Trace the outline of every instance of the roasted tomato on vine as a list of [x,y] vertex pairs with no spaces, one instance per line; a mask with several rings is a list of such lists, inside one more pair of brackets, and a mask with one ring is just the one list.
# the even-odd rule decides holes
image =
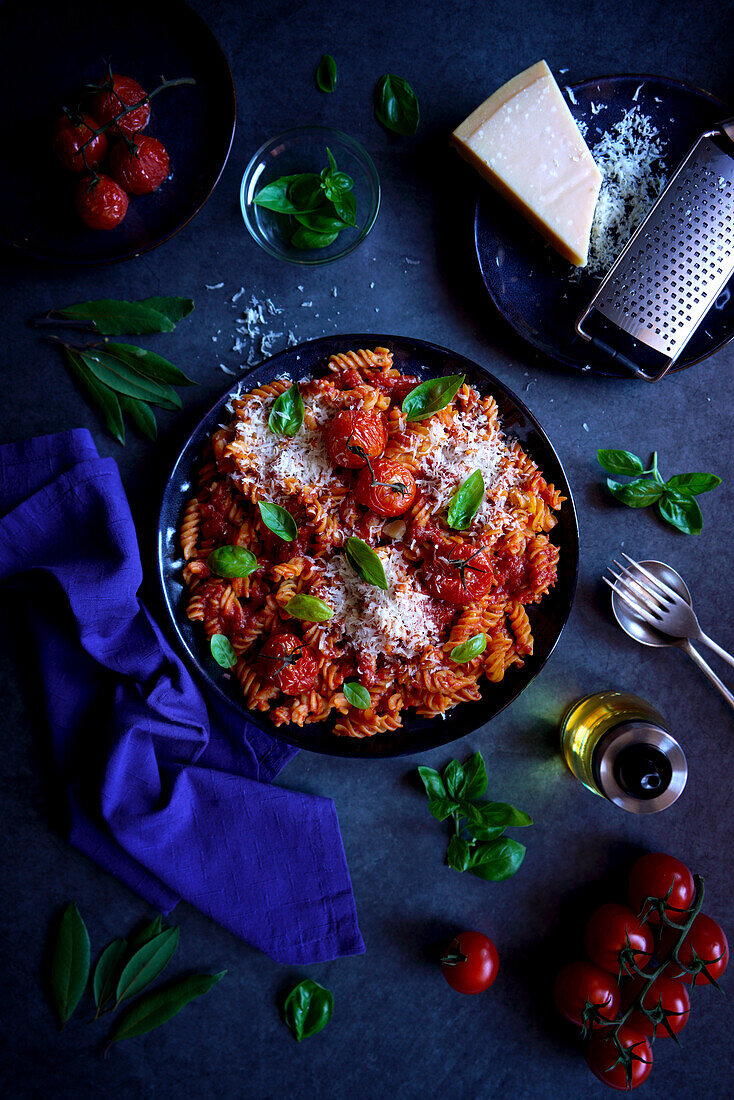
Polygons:
[[390,518],[407,512],[416,498],[416,484],[412,472],[406,467],[394,461],[386,459],[376,459],[360,472],[354,492],[356,499],[371,511]]
[[[654,1021],[638,1008],[632,1012],[626,1022],[630,1027],[644,1035],[657,1037],[668,1036],[672,1032],[675,1036],[683,1029],[688,1021],[690,1009],[690,998],[684,982],[662,974],[656,978],[643,998],[642,1004],[646,1010],[654,1012]],[[646,983],[645,979],[639,977],[621,983],[623,1009],[627,1009],[642,991]]]
[[461,606],[465,606],[486,595],[495,580],[491,562],[482,547],[475,547],[465,543],[456,543],[436,550],[433,561],[426,568],[425,578],[428,588],[437,597],[449,603]]
[[496,979],[499,968],[499,959],[495,944],[486,936],[476,931],[468,931],[462,933],[453,940],[441,960],[442,970],[448,984],[457,991],[466,994],[476,994],[489,988]]
[[120,74],[111,74],[107,87],[100,90],[95,94],[92,103],[93,115],[103,123],[108,123],[127,107],[140,102],[140,105],[122,117],[109,131],[113,135],[123,134],[132,138],[147,125],[150,115],[150,104],[146,98],[146,92],[134,79]]
[[565,966],[558,974],[554,988],[554,999],[559,1012],[571,1022],[587,1029],[599,1027],[606,1021],[612,1021],[616,1018],[620,1005],[620,990],[616,979],[608,972],[591,963],[583,961],[576,961]]
[[367,464],[367,459],[378,458],[383,452],[387,442],[387,423],[385,415],[378,411],[367,411],[360,409],[345,409],[337,413],[325,428],[325,443],[327,452],[334,465],[355,469],[364,468]]
[[128,196],[117,183],[108,176],[101,175],[95,178],[86,176],[78,183],[76,193],[76,208],[84,221],[91,229],[108,230],[115,228],[124,218],[128,208]]
[[[678,959],[683,967],[697,967],[698,971],[694,976],[678,968],[674,961],[670,964],[671,976],[680,976],[684,982],[692,983],[697,985],[708,984],[707,974],[716,981],[727,968],[729,957],[728,939],[720,925],[706,914],[699,912],[694,919],[691,928],[683,940],[678,950]],[[665,929],[663,936],[663,946],[671,946],[675,939],[674,929]]]
[[[632,909],[638,914],[646,907],[648,898],[666,899],[665,915],[671,920],[681,922],[681,915],[692,906],[695,895],[695,886],[691,872],[680,860],[662,853],[648,853],[635,862],[631,870],[629,880],[629,898]],[[653,909],[647,918],[650,924],[659,924],[658,911]]]
[[[52,149],[57,158],[68,170],[79,173],[86,172],[97,167],[104,159],[107,153],[108,143],[105,133],[93,134],[99,127],[95,119],[87,114],[83,114],[77,121],[65,115],[56,121],[52,134]],[[79,152],[82,146],[86,146],[83,152]]]
[[651,1045],[647,1037],[625,1023],[618,1029],[617,1038],[622,1051],[617,1046],[609,1029],[595,1032],[587,1045],[586,1054],[587,1064],[598,1079],[610,1087],[619,1090],[627,1090],[636,1088],[646,1080],[652,1069],[653,1058]]
[[113,148],[110,159],[110,170],[113,177],[128,193],[138,195],[150,193],[158,190],[169,174],[169,157],[163,144],[155,138],[143,135],[135,138],[132,150],[123,140]]
[[317,673],[317,663],[312,649],[294,634],[283,632],[271,636],[261,649],[258,660],[261,671],[269,681],[275,684],[286,694],[299,695],[313,688]]
[[592,916],[587,926],[584,941],[587,954],[596,965],[615,974],[634,973],[633,963],[642,970],[652,955],[654,944],[652,931],[646,923],[641,923],[636,913],[624,905],[609,903],[601,906]]

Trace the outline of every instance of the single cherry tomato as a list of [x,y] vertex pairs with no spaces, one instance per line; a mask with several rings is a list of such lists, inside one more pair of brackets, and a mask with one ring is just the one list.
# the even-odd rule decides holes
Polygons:
[[261,649],[259,656],[259,665],[267,679],[278,686],[285,694],[299,695],[313,688],[317,673],[317,662],[312,649],[294,634],[283,632],[271,636]]
[[589,958],[598,966],[615,974],[635,972],[629,963],[633,959],[637,967],[643,968],[653,953],[654,940],[652,931],[646,923],[641,923],[636,913],[626,906],[614,903],[608,903],[600,907],[592,916],[587,926],[584,943]]
[[608,972],[588,962],[576,961],[565,966],[559,973],[556,979],[554,989],[554,999],[559,1012],[569,1021],[582,1027],[595,1028],[603,1025],[602,1021],[613,1021],[617,1016],[620,1005],[620,990],[616,979]]
[[134,139],[135,150],[131,150],[123,140],[113,148],[110,159],[110,171],[112,176],[128,193],[137,195],[150,193],[158,190],[169,174],[169,160],[167,152],[162,143],[153,137],[143,135]]
[[128,197],[119,185],[108,176],[101,175],[95,179],[86,177],[77,184],[76,197],[76,207],[83,220],[91,229],[106,230],[115,228],[124,218],[128,208]]
[[466,606],[487,594],[494,581],[494,575],[491,562],[481,547],[475,547],[465,543],[455,543],[437,550],[433,560],[426,568],[425,575],[426,583],[431,592],[444,601],[461,606]]
[[324,429],[326,449],[331,460],[334,465],[355,469],[366,467],[366,458],[378,458],[384,451],[387,441],[387,423],[385,415],[378,411],[367,411],[359,409],[345,409],[337,413]]
[[[74,121],[67,116],[63,116],[55,122],[52,134],[52,148],[59,161],[69,170],[75,172],[85,172],[98,166],[106,156],[108,145],[107,139],[104,133],[94,135],[93,131],[98,129],[98,123],[91,115],[84,114],[79,122]],[[84,152],[80,152],[81,147],[86,145]]]
[[499,960],[495,945],[487,936],[475,931],[468,931],[462,933],[453,940],[441,960],[442,969],[445,979],[452,988],[463,994],[477,994],[489,988],[498,976]]
[[355,498],[371,511],[383,516],[392,517],[400,515],[409,510],[416,496],[416,484],[412,473],[408,468],[394,461],[385,459],[377,459],[371,463],[371,470],[368,466],[360,472],[354,492]]
[[[690,871],[680,860],[662,853],[648,853],[635,862],[630,872],[628,894],[631,906],[636,913],[640,913],[646,905],[646,898],[667,898],[666,915],[674,921],[680,921],[682,915],[691,905],[695,896],[695,885]],[[646,918],[650,924],[659,924],[658,913],[654,911]]]
[[[657,1021],[657,1025],[641,1011],[635,1008],[626,1021],[630,1027],[644,1035],[661,1037],[679,1033],[685,1026],[688,1021],[690,1009],[690,998],[684,982],[661,974],[653,983],[643,999],[643,1006],[649,1010],[656,1010],[661,1019]],[[627,1010],[646,984],[645,978],[636,977],[622,983],[621,989],[623,1009]],[[668,1027],[661,1021],[664,1015]]]
[[[711,977],[717,980],[727,967],[729,959],[729,949],[726,935],[718,923],[700,911],[696,916],[690,929],[678,950],[678,961],[685,966],[695,965],[699,959]],[[703,969],[694,975],[683,971],[673,961],[670,965],[671,976],[680,977],[684,982],[697,985],[708,984],[708,979]],[[663,948],[666,952],[673,946],[677,937],[674,929],[666,927],[663,934]]]
[[[586,1054],[587,1064],[598,1079],[610,1087],[619,1090],[628,1090],[636,1088],[646,1080],[652,1069],[653,1058],[651,1045],[647,1037],[625,1023],[618,1030],[618,1041],[627,1053],[623,1057],[607,1029],[595,1032],[587,1045]],[[628,1062],[626,1067],[623,1058]]]
[[133,137],[147,126],[150,115],[150,103],[145,97],[146,91],[134,79],[118,74],[112,74],[112,87],[103,89],[95,94],[92,101],[92,112],[103,124],[108,123],[127,107],[140,101],[140,106],[123,116],[118,123],[109,128],[109,133],[118,136],[122,134]]

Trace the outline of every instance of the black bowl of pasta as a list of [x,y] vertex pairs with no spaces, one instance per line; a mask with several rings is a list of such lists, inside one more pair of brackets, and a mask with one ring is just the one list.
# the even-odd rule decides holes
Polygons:
[[531,683],[555,648],[571,609],[578,567],[578,525],[570,489],[559,458],[535,417],[501,381],[467,358],[424,340],[375,334],[328,336],[283,351],[246,374],[213,406],[186,441],[166,486],[159,523],[158,558],[164,600],[187,659],[214,692],[228,700],[246,720],[299,747],[334,755],[380,757],[424,751],[469,734],[490,721]]

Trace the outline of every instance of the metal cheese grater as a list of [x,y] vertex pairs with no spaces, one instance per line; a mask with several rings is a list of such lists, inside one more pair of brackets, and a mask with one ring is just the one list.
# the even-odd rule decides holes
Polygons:
[[641,379],[657,382],[670,370],[712,306],[723,293],[734,270],[734,116],[699,137],[609,271],[575,327],[580,336]]

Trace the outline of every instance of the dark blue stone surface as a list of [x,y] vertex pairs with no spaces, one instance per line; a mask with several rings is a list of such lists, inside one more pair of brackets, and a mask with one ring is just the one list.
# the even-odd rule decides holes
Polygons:
[[[406,0],[304,4],[198,0],[196,4],[228,52],[238,89],[239,119],[232,155],[219,187],[201,213],[171,242],[136,261],[96,271],[52,268],[1,256],[4,439],[90,425],[102,453],[115,455],[128,485],[155,602],[153,531],[166,473],[190,429],[228,381],[218,364],[237,370],[244,357],[232,351],[235,319],[249,296],[268,297],[284,312],[272,318],[274,329],[306,339],[337,331],[386,331],[433,340],[483,363],[530,405],[558,450],[574,490],[581,526],[581,565],[576,603],[562,641],[537,681],[497,719],[465,741],[421,758],[434,766],[479,748],[488,762],[490,797],[509,800],[533,814],[526,860],[516,878],[498,885],[459,875],[442,865],[445,838],[414,782],[418,758],[361,761],[302,753],[286,768],[281,783],[336,799],[367,955],[296,971],[276,965],[184,905],[175,914],[181,926],[180,968],[229,968],[218,989],[157,1033],[121,1045],[105,1063],[96,1057],[103,1031],[85,1025],[83,1012],[59,1036],[44,998],[40,976],[49,921],[64,903],[75,898],[90,926],[94,951],[149,914],[141,901],[71,848],[64,837],[33,689],[33,659],[11,617],[3,628],[2,870],[3,1020],[0,1088],[11,1097],[344,1097],[547,1098],[604,1095],[585,1067],[580,1047],[551,1009],[549,991],[557,968],[580,951],[584,920],[597,902],[622,896],[626,867],[642,850],[669,850],[707,878],[707,911],[731,930],[731,711],[678,651],[643,651],[617,630],[599,577],[620,546],[634,556],[668,559],[687,579],[704,628],[730,649],[734,647],[731,611],[731,348],[656,387],[564,371],[538,358],[499,318],[486,299],[471,247],[476,180],[447,146],[448,131],[501,82],[542,56],[570,82],[614,72],[657,73],[688,80],[732,100],[731,2],[650,0],[410,4]],[[368,242],[335,266],[303,271],[266,256],[247,236],[237,207],[240,176],[254,148],[282,128],[308,121],[341,126],[361,140],[372,154],[383,182],[383,208]],[[48,307],[88,298],[179,293],[196,297],[194,316],[154,344],[200,382],[178,417],[162,414],[158,447],[131,438],[124,451],[102,433],[56,356],[25,320]],[[680,802],[661,816],[639,820],[594,797],[569,775],[558,753],[557,728],[563,709],[578,696],[607,686],[637,691],[662,710],[689,757],[690,780]],[[659,453],[663,473],[708,469],[725,477],[724,486],[701,500],[706,523],[701,537],[682,537],[650,514],[616,505],[604,495],[594,453],[599,445]],[[722,1100],[732,1094],[730,1029],[725,1001],[699,988],[681,1049],[660,1041],[645,1097]],[[466,998],[448,989],[435,963],[436,947],[461,928],[479,928],[496,940],[501,973],[490,993]],[[278,1018],[282,991],[307,974],[334,990],[335,1016],[325,1033],[298,1046]],[[385,70],[408,77],[420,97],[423,119],[416,138],[392,138],[372,119],[371,90]],[[317,92],[312,71],[325,50],[337,58],[340,84],[332,97]]]

